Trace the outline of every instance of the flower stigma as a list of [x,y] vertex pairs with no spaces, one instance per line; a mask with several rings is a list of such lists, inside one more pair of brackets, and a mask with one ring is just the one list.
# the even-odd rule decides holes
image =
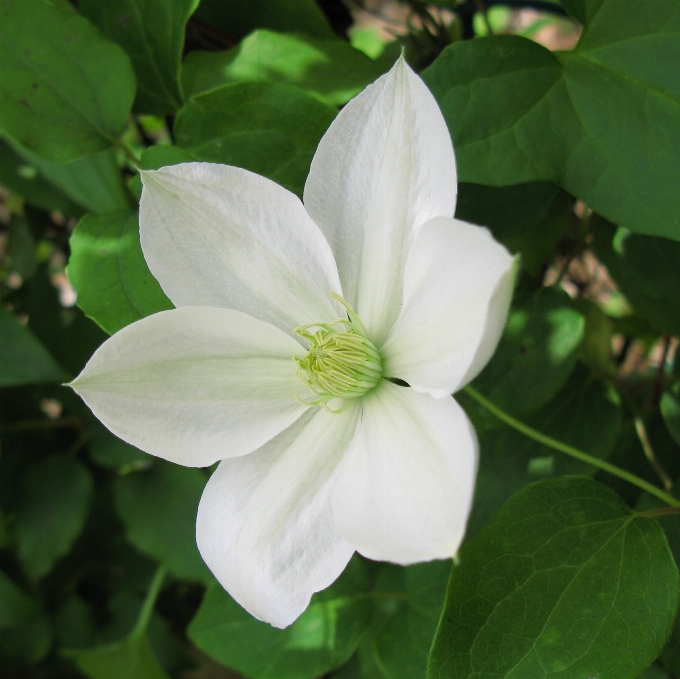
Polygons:
[[331,292],[330,296],[342,304],[347,311],[348,319],[339,319],[331,323],[312,323],[296,328],[294,332],[309,341],[309,348],[306,357],[292,356],[298,367],[297,375],[305,385],[319,397],[309,401],[299,401],[309,406],[320,406],[331,412],[340,412],[328,409],[326,403],[334,398],[347,399],[354,399],[362,397],[377,385],[382,376],[382,359],[376,347],[367,337],[366,328],[352,308],[341,296]]

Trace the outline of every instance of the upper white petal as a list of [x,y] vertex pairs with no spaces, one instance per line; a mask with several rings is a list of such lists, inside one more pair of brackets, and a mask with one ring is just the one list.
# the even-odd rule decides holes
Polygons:
[[363,412],[349,456],[333,495],[334,521],[344,538],[367,558],[405,564],[454,556],[464,535],[474,490],[478,450],[475,432],[463,410],[452,398],[438,399],[385,381],[362,400]]
[[250,456],[223,461],[207,484],[198,510],[197,527],[197,543],[202,556],[219,581],[237,602],[254,616],[280,628],[288,626],[305,610],[313,593],[330,585],[342,572],[354,550],[339,534],[333,522],[331,496],[340,466],[355,429],[359,406],[353,403],[348,410],[334,416],[319,408],[311,409],[289,428]]
[[385,375],[405,380],[415,389],[440,398],[455,392],[479,373],[494,352],[504,327],[514,287],[515,261],[505,248],[495,240],[487,229],[456,220],[439,217],[430,221],[419,231],[409,254],[405,275],[403,308],[390,334],[381,349],[385,358]]
[[201,305],[235,309],[273,324],[289,333],[297,326],[313,322],[336,320],[340,307],[328,297],[329,290],[341,294],[337,270],[329,245],[296,196],[268,179],[239,168],[209,163],[188,163],[142,173],[144,185],[140,206],[140,237],[145,258],[153,275],[176,306]]
[[437,215],[454,216],[456,194],[456,170],[452,144],[446,124],[434,98],[420,78],[400,59],[390,72],[365,89],[342,110],[322,139],[312,162],[304,193],[305,207],[324,233],[335,255],[345,295],[365,323],[374,342],[381,343],[400,311],[404,262],[414,234],[424,222]]
[[304,355],[304,350],[296,341],[273,326],[236,311],[199,307],[185,307],[152,315],[126,327],[107,340],[94,354],[81,373],[71,385],[101,421],[118,437],[150,454],[187,466],[207,466],[218,460],[250,453],[294,422],[307,409],[292,396],[305,397],[306,390],[297,376],[291,354]]

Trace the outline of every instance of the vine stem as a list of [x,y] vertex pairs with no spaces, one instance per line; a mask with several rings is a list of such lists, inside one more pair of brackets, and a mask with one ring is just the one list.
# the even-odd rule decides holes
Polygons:
[[156,603],[166,572],[165,567],[161,565],[157,570],[150,584],[137,621],[135,626],[130,635],[130,638],[138,639],[144,634],[148,625]]
[[475,389],[468,385],[462,390],[488,411],[504,423],[528,437],[551,448],[587,463],[622,479],[653,495],[672,507],[680,507],[680,501],[647,481],[627,471],[569,445],[552,438],[532,428],[508,414],[485,397]]

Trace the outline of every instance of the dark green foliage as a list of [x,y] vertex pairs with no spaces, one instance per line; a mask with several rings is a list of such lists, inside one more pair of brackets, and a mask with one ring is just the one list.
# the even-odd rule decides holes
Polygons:
[[156,114],[174,113],[184,102],[179,82],[179,73],[186,23],[198,4],[198,0],[83,0],[80,4],[81,12],[109,38],[120,45],[129,55],[137,77],[137,92],[134,107],[136,112]]
[[451,45],[423,75],[443,108],[454,141],[462,180],[484,184],[501,185],[551,179],[609,219],[639,233],[652,234],[680,240],[680,194],[672,188],[680,181],[677,158],[680,153],[680,134],[673,122],[680,114],[680,84],[674,69],[666,67],[680,56],[680,15],[676,3],[663,0],[593,0],[569,3],[569,8],[586,26],[582,37],[575,51],[552,53],[528,39],[512,36],[498,36]]
[[[680,679],[680,622],[676,622],[680,521],[660,499],[597,467],[604,460],[675,496],[680,470],[680,5],[677,0],[469,0],[401,1],[406,34],[373,60],[357,49],[379,54],[380,39],[328,24],[339,0],[0,0],[0,678],[5,679],[229,679],[441,679]],[[499,419],[463,390],[456,395],[478,431],[480,454],[476,491],[463,547],[456,558],[406,566],[372,562],[356,554],[338,581],[314,595],[307,611],[284,631],[254,619],[221,588],[200,557],[194,537],[197,507],[211,470],[181,467],[155,458],[112,435],[64,383],[74,378],[109,334],[172,305],[148,268],[140,245],[137,204],[143,189],[139,171],[196,161],[232,164],[266,176],[301,196],[315,149],[342,105],[391,68],[403,45],[408,62],[420,69],[442,108],[454,143],[459,174],[457,218],[487,227],[520,261],[515,296],[497,353],[471,386],[544,440],[538,441]],[[548,10],[520,34],[468,39],[473,26],[485,26],[480,6],[503,16],[501,5]],[[575,50],[553,51],[529,39],[543,27],[574,30],[572,19],[585,27]],[[550,439],[592,455],[591,465],[556,450]],[[442,16],[432,3],[459,13]]]
[[115,136],[121,132],[132,103],[135,89],[135,81],[128,57],[122,50],[108,41],[90,23],[78,16],[67,3],[52,3],[45,0],[3,0],[0,6],[0,69],[4,73],[0,85],[3,102],[0,112],[0,127],[27,148],[52,161],[67,162],[109,147]]
[[174,126],[178,146],[187,151],[196,159],[238,166],[268,177],[292,191],[301,194],[314,152],[323,134],[335,117],[335,110],[294,87],[276,83],[254,83],[250,82],[223,86],[195,97],[179,112]]
[[590,480],[571,476],[534,484],[513,497],[479,536],[460,553],[461,565],[452,572],[442,621],[435,640],[428,672],[428,677],[464,679],[482,674],[490,678],[599,677],[603,679],[633,679],[657,656],[672,626],[678,593],[678,572],[661,529],[655,520],[636,516],[612,491]]

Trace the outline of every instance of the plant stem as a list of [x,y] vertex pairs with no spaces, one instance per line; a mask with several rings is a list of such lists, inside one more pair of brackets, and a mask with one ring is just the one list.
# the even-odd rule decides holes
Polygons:
[[508,414],[490,401],[475,389],[469,385],[463,389],[472,398],[501,421],[528,437],[553,449],[564,453],[605,471],[626,481],[653,495],[672,507],[680,507],[680,501],[667,493],[641,478],[627,471],[569,445],[552,438],[532,428]]
[[130,638],[140,638],[145,632],[148,625],[155,606],[156,601],[166,574],[166,568],[161,565],[157,570],[150,584],[136,624],[130,635]]
[[659,477],[667,491],[670,491],[673,485],[673,482],[659,462],[655,454],[648,436],[646,430],[644,423],[641,417],[637,415],[634,419],[635,429],[639,440],[646,458]]

